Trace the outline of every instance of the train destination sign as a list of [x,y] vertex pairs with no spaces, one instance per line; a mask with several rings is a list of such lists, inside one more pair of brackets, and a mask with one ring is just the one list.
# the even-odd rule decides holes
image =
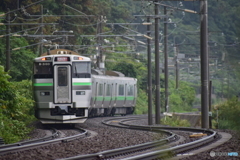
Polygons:
[[70,61],[70,58],[68,57],[55,57],[55,61],[63,62],[66,61]]

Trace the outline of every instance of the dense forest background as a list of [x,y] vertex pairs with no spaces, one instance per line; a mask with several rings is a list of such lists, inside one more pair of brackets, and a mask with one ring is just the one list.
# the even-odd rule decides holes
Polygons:
[[[124,54],[131,55],[132,59],[137,59],[144,62],[147,56],[146,46],[137,42],[140,41],[146,43],[147,39],[142,36],[129,37],[128,35],[138,34],[136,33],[146,34],[146,25],[131,25],[134,23],[145,23],[147,18],[142,15],[154,15],[154,3],[150,1],[116,0],[76,0],[72,1],[58,0],[19,0],[15,1],[11,0],[5,0],[0,2],[0,11],[7,14],[8,8],[11,12],[10,17],[10,23],[19,23],[19,25],[11,25],[10,35],[17,34],[22,36],[18,37],[11,36],[11,41],[10,45],[11,53],[11,67],[10,74],[13,80],[31,79],[31,61],[33,57],[40,55],[40,43],[47,46],[43,41],[50,42],[53,46],[56,44],[63,45],[68,48],[77,51],[83,55],[91,56],[97,53],[96,47],[102,44],[101,50],[107,57],[106,65],[110,70],[114,59],[124,60]],[[239,25],[239,6],[240,2],[237,0],[212,0],[208,2],[208,19],[209,41],[210,69],[210,75],[212,79],[214,88],[213,92],[220,96],[230,94],[229,97],[238,94],[236,89],[237,85],[236,80],[239,70],[239,38],[240,34]],[[200,2],[194,1],[182,2],[180,1],[168,2],[159,1],[160,16],[164,14],[163,8],[162,4],[170,6],[174,8],[168,8],[168,36],[168,50],[170,58],[175,58],[174,47],[176,45],[178,54],[183,54],[200,56]],[[188,66],[184,65],[179,67],[183,80],[195,83],[199,87],[200,73],[199,64],[190,62]],[[5,67],[6,59],[6,43],[5,36],[1,36],[0,51],[0,63]],[[160,50],[163,51],[163,43],[164,18],[160,19]],[[42,39],[36,35],[55,35],[72,34],[68,31],[73,31],[74,37],[44,37]],[[41,4],[43,7],[43,15],[74,15],[69,17],[65,16],[52,16],[43,18],[43,23],[49,23],[41,26]],[[119,35],[115,37],[103,37],[100,44],[98,35],[100,26],[102,26],[101,34],[112,35]],[[6,35],[6,25],[0,25],[0,35]],[[194,14],[181,11],[185,9],[196,11],[199,14]],[[154,38],[152,41],[152,58],[154,61]],[[7,24],[6,15],[1,15],[2,21]],[[154,25],[151,26],[151,36],[154,37]],[[161,52],[161,62],[163,66],[164,59],[163,52]],[[223,88],[219,87],[221,83],[228,83]],[[44,47],[45,52],[50,47]],[[129,23],[129,25],[121,25],[125,23]],[[130,39],[124,39],[121,35]],[[197,93],[200,90],[196,88]],[[154,22],[153,18],[150,22]],[[31,23],[28,25],[23,23]],[[30,25],[33,23],[37,25]],[[227,87],[229,85],[234,87]]]
[[[34,120],[33,111],[33,103],[31,91],[32,60],[43,52],[56,47],[65,48],[79,52],[82,55],[93,57],[100,50],[106,57],[106,69],[123,72],[127,76],[138,78],[138,99],[135,114],[147,114],[147,52],[146,43],[147,39],[142,35],[147,34],[146,25],[142,25],[147,21],[145,15],[154,15],[154,3],[150,1],[118,0],[73,0],[69,1],[63,0],[1,0],[0,5],[0,92],[0,119],[3,123],[0,124],[0,137],[3,136],[8,143],[22,139],[29,130],[25,127]],[[200,65],[199,61],[200,51],[200,1],[159,1],[159,15],[164,15],[163,5],[167,6],[167,20],[161,18],[159,31],[161,62],[160,66],[164,65],[164,23],[168,24],[168,40],[169,64],[173,67],[169,67],[169,104],[171,112],[187,112],[194,111],[193,106],[200,106],[200,98],[196,98],[200,92]],[[240,18],[237,13],[240,13],[240,0],[208,0],[208,4],[209,58],[209,64],[210,68],[209,73],[212,84],[212,103],[218,105],[217,109],[221,108],[218,104],[233,97],[239,96],[240,90],[240,69],[239,43],[240,33]],[[10,34],[10,50],[11,54],[10,67],[9,71],[5,73],[7,47],[6,38]],[[153,85],[155,81],[154,52],[154,25],[151,26],[152,48]],[[162,112],[165,111],[164,106],[165,99],[164,92],[164,74],[161,72],[161,102]],[[176,88],[176,83],[175,63],[177,57],[180,63],[179,74],[179,88]],[[226,122],[227,112],[229,104],[227,103],[223,105],[222,119]],[[238,113],[239,104],[234,100],[235,112],[229,114],[234,114]],[[11,138],[10,129],[13,133],[19,133],[19,137]],[[185,9],[196,11],[197,14],[182,11]],[[229,121],[238,122],[233,116]],[[8,34],[7,25],[11,23],[9,32]],[[109,35],[101,38],[97,35]],[[154,18],[149,21],[154,22]],[[40,36],[45,34],[45,38]],[[165,71],[162,66],[161,71]]]

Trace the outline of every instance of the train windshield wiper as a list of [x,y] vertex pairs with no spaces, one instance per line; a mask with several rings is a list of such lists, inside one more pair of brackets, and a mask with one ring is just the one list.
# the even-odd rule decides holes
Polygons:
[[75,67],[75,75],[78,79],[78,74],[76,64]]

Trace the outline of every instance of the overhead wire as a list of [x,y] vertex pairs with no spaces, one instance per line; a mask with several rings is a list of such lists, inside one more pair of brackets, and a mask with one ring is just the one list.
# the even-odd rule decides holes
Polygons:
[[[34,27],[32,28],[27,29],[20,31],[18,31],[13,33],[2,35],[0,37],[10,36],[15,34],[27,31],[32,30],[40,27]],[[21,36],[21,35],[20,34],[20,36]]]
[[[33,46],[45,43],[47,42],[40,42],[38,43],[32,44],[27,46],[19,47],[12,49],[12,51],[21,49]],[[61,39],[61,37],[58,37],[54,39],[49,40],[51,41],[58,40],[56,39]]]
[[97,23],[86,25],[81,25],[72,23],[65,21],[64,22],[64,23],[74,26],[83,27],[96,26],[97,24]]

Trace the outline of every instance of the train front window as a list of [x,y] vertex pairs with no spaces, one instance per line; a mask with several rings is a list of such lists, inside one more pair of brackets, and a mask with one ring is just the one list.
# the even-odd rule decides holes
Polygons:
[[67,75],[68,77],[67,72],[67,67],[59,67],[58,70],[58,86],[67,86],[68,82],[67,81]]
[[72,77],[75,78],[90,78],[91,76],[91,63],[89,62],[73,62],[72,67],[72,71],[73,69],[72,74],[73,72]]
[[34,65],[34,78],[53,78],[53,75],[52,62],[35,62]]

